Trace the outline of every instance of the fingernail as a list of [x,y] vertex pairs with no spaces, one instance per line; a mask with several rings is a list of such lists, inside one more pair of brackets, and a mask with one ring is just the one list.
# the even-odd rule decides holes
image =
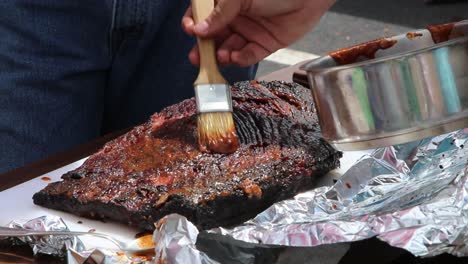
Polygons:
[[202,22],[197,24],[196,26],[195,24],[194,30],[199,33],[207,33],[208,31],[209,26],[207,22],[206,21],[202,21]]

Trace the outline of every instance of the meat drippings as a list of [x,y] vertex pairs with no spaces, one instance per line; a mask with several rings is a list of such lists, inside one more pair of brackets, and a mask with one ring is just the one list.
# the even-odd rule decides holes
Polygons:
[[412,39],[414,39],[418,37],[422,37],[423,35],[422,33],[410,32],[409,31],[406,35],[407,38],[411,40]]
[[449,24],[445,24],[432,26],[427,27],[427,29],[431,34],[433,40],[435,44],[447,41],[450,39],[450,36],[454,27],[455,23],[447,23]]
[[375,55],[378,50],[382,50],[390,48],[396,44],[397,40],[380,39],[361,44],[348,48],[343,49],[329,53],[328,55],[333,58],[338,65],[345,65],[357,62],[360,57],[364,57],[368,59],[374,59]]
[[153,240],[153,236],[154,235],[151,234],[147,235],[140,237],[137,239],[137,243],[140,248],[152,248],[156,246],[154,241]]

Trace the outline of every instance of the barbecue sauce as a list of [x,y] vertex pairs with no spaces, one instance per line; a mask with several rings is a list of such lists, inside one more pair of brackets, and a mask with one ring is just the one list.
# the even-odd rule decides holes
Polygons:
[[155,243],[152,238],[153,238],[152,234],[150,234],[138,238],[137,243],[140,248],[151,248],[155,247]]
[[410,32],[409,31],[406,35],[407,38],[409,39],[413,39],[418,37],[422,37],[423,35],[422,33]]
[[365,57],[368,59],[374,59],[375,55],[378,50],[382,50],[390,48],[396,44],[398,40],[390,40],[382,38],[380,39],[361,44],[348,48],[343,49],[329,53],[328,55],[333,58],[338,65],[344,65],[351,64],[357,62],[359,57]]
[[203,140],[199,140],[200,151],[206,153],[213,153],[230,154],[235,152],[239,147],[239,143],[237,135],[235,131],[231,131],[233,132],[227,133],[224,137],[218,138],[211,138],[207,140],[201,141]]
[[51,181],[51,178],[49,177],[42,177],[41,180],[49,182],[47,181]]
[[449,23],[447,24],[431,26],[427,27],[427,30],[431,33],[434,43],[439,43],[447,41],[450,39],[450,36],[454,27],[455,23]]

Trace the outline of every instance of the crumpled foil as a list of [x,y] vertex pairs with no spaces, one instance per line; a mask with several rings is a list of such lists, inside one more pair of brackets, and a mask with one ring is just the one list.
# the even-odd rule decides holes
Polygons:
[[137,259],[131,259],[121,252],[116,251],[107,249],[94,249],[81,251],[72,249],[69,249],[67,255],[67,264],[83,264],[87,263],[106,264],[133,264],[140,263],[144,264],[149,263],[154,263],[151,261],[140,261]]
[[[25,243],[31,246],[34,254],[39,254],[52,255],[62,257],[66,255],[68,248],[72,248],[78,251],[84,250],[84,246],[80,239],[74,236],[37,236],[39,237],[30,236],[28,237],[21,237],[12,239],[12,244],[18,244]],[[16,220],[9,223],[7,227],[13,228],[26,229],[40,231],[69,231],[68,227],[60,217],[48,216],[44,216],[26,221]]]
[[[68,264],[81,264],[85,263],[108,264],[121,264],[152,263],[152,260],[147,260],[138,256],[127,256],[121,252],[113,250],[97,248],[87,249],[81,240],[76,236],[28,236],[30,237],[10,238],[11,244],[14,245],[28,244],[32,249],[34,255],[41,254],[51,255],[60,258],[65,258]],[[44,216],[26,221],[14,220],[7,226],[13,228],[27,229],[39,231],[70,231],[63,220],[59,217],[55,216]]]
[[212,260],[204,253],[196,249],[195,245],[199,232],[195,226],[184,217],[176,214],[172,214],[160,220],[158,227],[154,234],[154,240],[156,243],[156,259],[167,263],[190,263],[213,264],[218,264],[218,262]]
[[[260,245],[307,247],[343,242],[363,240],[375,236],[393,246],[405,249],[417,256],[429,257],[444,253],[448,253],[458,256],[468,256],[468,196],[467,151],[468,128],[450,134],[401,145],[377,149],[370,155],[364,156],[353,166],[331,187],[323,187],[297,195],[294,199],[286,200],[275,204],[251,220],[232,229],[217,228],[207,232],[228,236],[237,240]],[[158,241],[158,247],[167,248],[174,244],[184,244],[184,241],[193,241],[199,230],[183,227],[192,225],[183,216],[171,215],[162,220],[161,225],[182,226],[178,228],[168,228],[172,231],[162,235],[165,239]],[[191,263],[210,263],[208,256],[200,260],[200,253],[192,250],[193,256]],[[174,256],[180,253],[173,247],[170,254]],[[173,233],[178,229],[182,231]]]

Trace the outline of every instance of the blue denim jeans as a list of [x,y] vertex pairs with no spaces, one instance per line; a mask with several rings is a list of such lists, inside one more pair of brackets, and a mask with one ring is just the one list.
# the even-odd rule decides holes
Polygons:
[[[148,119],[150,115],[166,106],[193,96],[193,82],[197,74],[197,68],[191,65],[187,56],[195,40],[182,32],[180,25],[181,18],[190,0],[9,0],[0,2],[0,173],[72,147],[109,132],[141,123]],[[244,68],[229,67],[222,70],[230,82],[254,78],[256,67]]]

